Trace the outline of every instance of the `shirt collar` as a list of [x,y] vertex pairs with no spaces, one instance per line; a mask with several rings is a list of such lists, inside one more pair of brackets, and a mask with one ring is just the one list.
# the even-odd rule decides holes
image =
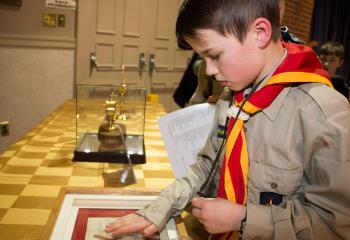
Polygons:
[[[282,91],[267,108],[263,109],[262,112],[272,121],[274,121],[276,118],[282,106],[282,105],[290,90],[290,87],[287,87],[282,90]],[[266,79],[261,85],[263,86],[265,82],[267,82],[272,76],[275,71],[288,55],[288,52],[286,48],[284,48],[284,52],[279,62],[275,67],[270,73]]]
[[262,110],[263,113],[272,121],[274,121],[276,118],[281,109],[284,102],[288,94],[291,89],[291,87],[285,87],[281,92],[268,107]]

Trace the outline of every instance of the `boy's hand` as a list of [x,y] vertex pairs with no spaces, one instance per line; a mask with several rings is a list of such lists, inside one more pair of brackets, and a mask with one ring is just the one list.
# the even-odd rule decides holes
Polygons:
[[234,203],[228,200],[224,199],[217,198],[213,199],[199,198],[193,198],[192,201],[193,208],[192,213],[194,216],[198,218],[208,232],[214,234],[219,233],[223,233],[233,231],[238,231],[240,228],[241,222],[245,215],[246,207],[242,205]]
[[220,96],[218,95],[212,95],[208,97],[207,102],[211,104],[216,104],[220,98]]
[[142,232],[145,237],[150,236],[157,232],[158,230],[156,226],[150,221],[146,219],[146,218],[136,214],[132,214],[119,218],[111,224],[107,225],[105,231],[114,235],[127,234],[127,233]]

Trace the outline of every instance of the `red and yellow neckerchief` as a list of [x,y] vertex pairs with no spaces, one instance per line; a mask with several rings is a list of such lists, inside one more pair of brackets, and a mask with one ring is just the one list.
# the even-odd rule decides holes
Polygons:
[[[262,88],[251,95],[244,105],[242,110],[248,115],[252,115],[268,107],[283,89],[291,84],[308,83],[322,83],[332,87],[331,82],[329,81],[327,72],[323,70],[321,65],[312,49],[306,46],[288,43],[283,43],[284,48],[286,48],[288,52],[287,56],[281,64],[276,70],[270,79],[266,81]],[[222,165],[217,197],[224,198],[236,203],[244,205],[247,201],[247,181],[249,162],[248,154],[245,136],[243,129],[244,124],[244,120],[238,118],[232,129],[232,125],[235,119],[231,116],[228,126],[228,132],[225,156]],[[220,236],[219,239],[238,239],[239,235],[238,232],[231,232]],[[235,106],[240,107],[243,101],[243,91],[235,94]]]

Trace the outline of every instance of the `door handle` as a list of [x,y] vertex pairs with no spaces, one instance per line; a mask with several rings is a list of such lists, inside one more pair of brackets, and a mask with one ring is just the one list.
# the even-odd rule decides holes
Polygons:
[[146,58],[145,54],[144,53],[140,53],[139,58],[139,71],[141,72],[146,70],[147,69]]
[[111,66],[99,66],[98,63],[97,59],[96,54],[95,52],[91,52],[90,55],[90,74],[91,74],[93,69],[96,69],[96,71],[116,71],[118,70],[113,68],[115,67]]
[[96,54],[95,52],[91,52],[90,55],[90,69],[97,68],[97,61]]
[[150,74],[152,74],[155,69],[156,71],[156,67],[155,56],[154,54],[150,54],[149,61],[149,69],[148,69]]

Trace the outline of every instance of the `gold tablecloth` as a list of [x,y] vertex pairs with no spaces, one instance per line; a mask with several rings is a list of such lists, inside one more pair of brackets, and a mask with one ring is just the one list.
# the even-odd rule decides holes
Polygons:
[[[75,134],[75,100],[68,100],[23,137],[0,156],[0,240],[27,239],[39,239],[46,225],[57,197],[62,187],[111,187],[104,180],[102,173],[126,167],[122,164],[94,163],[72,162],[73,154],[76,145]],[[171,183],[174,178],[157,123],[157,117],[166,114],[161,104],[147,102],[145,121],[145,140],[146,164],[134,165],[134,169],[137,180],[137,184],[126,186],[117,186],[128,189],[139,188],[155,190],[160,190]]]

